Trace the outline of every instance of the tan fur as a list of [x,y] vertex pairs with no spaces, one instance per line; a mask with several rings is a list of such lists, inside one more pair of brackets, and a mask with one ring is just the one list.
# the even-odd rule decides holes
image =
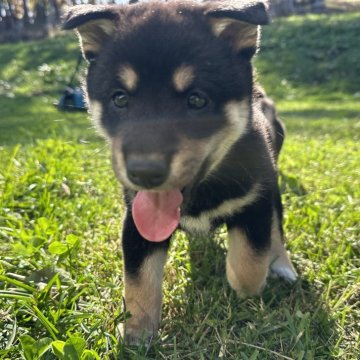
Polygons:
[[236,51],[250,47],[257,47],[259,41],[260,27],[255,25],[240,21],[232,19],[224,18],[218,18],[216,19],[211,19],[210,22],[214,35],[218,37],[222,37],[230,40],[233,46]]
[[90,51],[95,53],[99,52],[100,49],[104,41],[108,36],[112,34],[115,28],[115,25],[113,21],[105,19],[99,19],[90,21],[78,27],[77,31],[79,35],[80,43],[83,52],[87,52]]
[[192,83],[194,79],[194,67],[189,65],[182,65],[176,69],[174,73],[172,78],[174,87],[178,92],[182,92],[189,88]]
[[[206,140],[182,139],[180,147],[182,150],[174,157],[170,179],[181,179],[192,174],[194,170],[200,166],[203,159],[207,158],[211,164],[207,174],[205,174],[205,178],[215,171],[226,155],[238,139],[246,133],[246,128],[248,121],[249,111],[250,111],[247,100],[241,101],[230,101],[224,106],[225,113],[228,123],[223,130],[217,132],[211,137],[206,138]],[[183,187],[188,182],[177,182]],[[189,164],[191,164],[190,170],[188,170]]]
[[[182,150],[174,155],[174,157],[171,163],[171,169],[170,174],[165,183],[161,185],[161,190],[171,190],[175,188],[183,188],[188,182],[192,180],[193,173],[192,172],[194,168],[197,168],[201,165],[202,155],[207,153],[208,150],[206,142],[202,141],[191,141],[184,138],[181,143],[180,147]],[[124,156],[122,152],[121,138],[118,136],[110,139],[112,143],[113,164],[115,172],[119,180],[128,187],[134,190],[138,190],[137,186],[131,183],[127,176]],[[161,161],[162,154],[152,153],[147,154],[132,154],[130,158],[136,159],[138,155],[140,160],[146,159],[150,160]],[[194,153],[199,155],[198,157],[194,157]]]
[[194,232],[210,232],[211,221],[216,218],[220,218],[229,215],[231,215],[236,212],[241,212],[244,207],[248,205],[253,203],[259,196],[261,190],[261,186],[259,184],[255,184],[248,193],[241,197],[227,200],[222,203],[216,208],[207,211],[203,211],[198,217],[183,216],[181,220],[181,224],[186,230]]
[[224,108],[229,125],[215,135],[213,137],[213,141],[208,141],[211,146],[211,156],[209,152],[211,162],[211,166],[207,175],[214,171],[223,160],[236,141],[246,133],[246,127],[250,110],[246,99],[242,101],[231,101],[226,104]]
[[188,138],[183,137],[180,141],[179,148],[182,150],[176,153],[175,152],[173,159],[171,163],[171,172],[169,178],[170,182],[169,186],[173,188],[182,188],[192,180],[194,170],[199,168],[203,159],[209,151],[207,142],[203,140],[186,139]]
[[264,286],[266,282],[269,264],[269,254],[259,254],[251,247],[244,231],[240,229],[233,229],[229,231],[229,241],[226,268],[227,279],[234,290],[242,297],[259,294]]
[[135,341],[143,336],[145,337],[155,335],[158,329],[161,315],[162,295],[162,289],[163,269],[166,261],[167,255],[164,250],[159,250],[147,257],[139,272],[138,277],[133,277],[125,274],[125,299],[126,311],[130,311],[131,317],[126,321],[125,330],[129,341]]
[[[207,174],[205,174],[205,178],[215,171],[226,155],[238,139],[246,133],[246,126],[248,122],[249,111],[250,111],[247,100],[241,101],[231,101],[225,105],[225,113],[228,123],[223,130],[217,132],[211,137],[206,138],[206,140],[182,139],[179,147],[183,150],[174,156],[172,164],[172,170],[169,179],[184,179],[176,182],[182,187],[186,185],[187,181],[186,177],[192,174],[194,170],[200,166],[203,159],[208,158],[211,165]],[[188,170],[190,164],[192,167]]]
[[136,153],[132,153],[128,158],[129,160],[138,161],[144,161],[142,160],[151,161],[160,162],[164,160],[164,154],[160,153],[153,152],[153,153],[140,154]]
[[139,81],[139,77],[135,70],[129,65],[127,63],[126,65],[122,65],[119,72],[119,78],[126,90],[131,91],[135,91]]
[[117,136],[110,139],[111,140],[112,158],[113,168],[116,175],[119,181],[126,186],[131,188],[132,186],[131,182],[130,181],[127,176],[125,169],[126,169],[124,156],[122,150],[122,143],[121,138]]

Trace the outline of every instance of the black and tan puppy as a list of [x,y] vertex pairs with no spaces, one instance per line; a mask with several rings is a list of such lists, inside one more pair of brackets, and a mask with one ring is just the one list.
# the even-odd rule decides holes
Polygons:
[[157,332],[161,313],[163,268],[166,261],[170,238],[177,228],[195,232],[208,232],[222,224],[226,224],[229,238],[226,271],[229,284],[242,296],[257,294],[262,290],[270,269],[276,274],[292,281],[297,278],[283,245],[282,208],[277,181],[276,159],[282,143],[283,128],[276,118],[273,106],[254,84],[251,60],[257,49],[260,25],[269,23],[266,7],[262,1],[204,2],[173,1],[169,2],[146,2],[133,5],[91,6],[83,5],[72,8],[65,17],[64,28],[77,30],[84,55],[89,63],[87,82],[88,103],[93,119],[111,143],[114,171],[124,187],[127,212],[123,227],[123,246],[125,266],[125,296],[126,308],[133,316],[126,322],[126,336],[133,343],[143,336],[150,336]]

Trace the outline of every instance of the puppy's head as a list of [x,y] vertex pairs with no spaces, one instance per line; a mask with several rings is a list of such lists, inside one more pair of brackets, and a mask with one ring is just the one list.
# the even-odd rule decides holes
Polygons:
[[115,172],[124,185],[135,190],[147,189],[156,190],[183,189],[214,170],[234,143],[247,131],[251,117],[252,71],[250,61],[257,48],[259,31],[258,26],[269,22],[264,2],[256,1],[196,2],[146,2],[134,5],[114,5],[108,6],[82,5],[71,8],[65,18],[64,29],[77,29],[84,57],[89,61],[87,80],[88,105],[94,121],[111,142]]

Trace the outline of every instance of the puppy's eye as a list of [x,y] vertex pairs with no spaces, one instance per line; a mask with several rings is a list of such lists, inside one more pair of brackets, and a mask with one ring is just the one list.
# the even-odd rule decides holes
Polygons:
[[119,90],[121,91],[117,91],[112,97],[112,100],[115,106],[120,107],[118,108],[123,108],[127,106],[129,101],[128,96],[126,92],[122,90]]
[[203,94],[197,92],[193,92],[195,93],[192,93],[188,96],[187,101],[188,107],[192,109],[201,109],[205,107],[207,105],[208,101],[207,97]]
[[95,53],[91,51],[86,51],[84,55],[86,60],[90,63],[94,63],[96,61],[96,57],[97,57],[96,53]]

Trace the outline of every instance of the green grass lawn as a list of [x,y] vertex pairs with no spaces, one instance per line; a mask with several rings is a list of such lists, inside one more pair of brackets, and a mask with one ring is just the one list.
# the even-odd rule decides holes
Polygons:
[[257,58],[258,75],[268,92],[276,101],[279,111],[287,127],[288,136],[280,161],[282,194],[285,207],[285,230],[294,263],[301,278],[294,286],[272,279],[260,298],[239,300],[225,280],[226,232],[221,228],[212,238],[192,238],[180,233],[174,238],[166,268],[162,325],[159,338],[154,340],[150,348],[128,348],[115,338],[115,326],[125,318],[122,301],[122,260],[119,235],[123,213],[120,189],[114,178],[106,143],[98,137],[84,113],[60,113],[52,105],[74,68],[78,52],[76,39],[72,36],[62,36],[38,42],[0,45],[0,349],[0,359],[112,359],[121,357],[132,359],[325,359],[358,359],[360,352],[360,246],[359,242],[360,202],[360,52],[359,47],[360,13],[338,15],[297,17],[279,20],[263,31],[263,48]]

